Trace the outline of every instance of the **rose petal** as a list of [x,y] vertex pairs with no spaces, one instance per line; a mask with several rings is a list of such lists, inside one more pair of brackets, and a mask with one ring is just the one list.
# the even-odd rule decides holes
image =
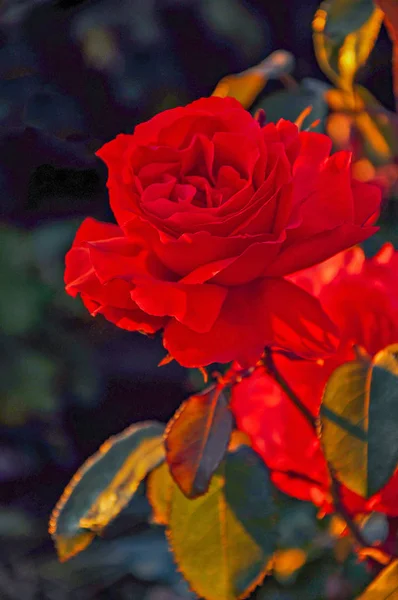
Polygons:
[[322,481],[325,473],[325,464],[318,440],[312,427],[278,385],[266,372],[263,367],[255,371],[252,376],[244,379],[232,389],[231,408],[235,416],[238,428],[249,435],[254,447],[271,469],[301,473],[308,477]]
[[254,243],[244,250],[241,255],[230,260],[228,265],[227,265],[210,279],[211,282],[229,286],[242,285],[254,280],[264,275],[269,265],[275,258],[280,250],[285,237],[284,231],[280,237],[272,241]]
[[338,342],[338,330],[324,311],[318,299],[313,296],[291,282],[284,279],[269,279],[264,289],[264,304],[267,308],[268,316],[273,334],[272,339],[274,344],[291,351],[302,357],[312,358],[330,354],[336,349]]
[[120,328],[130,331],[136,331],[147,334],[154,334],[165,325],[166,319],[153,317],[143,312],[137,307],[130,310],[117,308],[110,306],[100,304],[82,294],[82,300],[88,310],[92,316],[97,316],[97,314],[101,314],[109,321],[113,323]]
[[96,151],[95,154],[105,162],[109,168],[115,168],[119,170],[123,169],[124,163],[124,154],[132,143],[132,135],[120,134],[112,140],[108,142]]
[[303,290],[284,280],[264,279],[250,284],[229,289],[218,319],[207,333],[197,333],[172,319],[165,328],[164,337],[164,347],[184,366],[195,367],[217,362],[225,363],[234,360],[245,366],[252,366],[260,357],[265,345],[275,343],[283,347],[287,340],[287,336],[291,336],[287,346],[302,356],[321,356],[331,352],[336,342],[334,335],[334,326],[322,310],[318,301]]
[[179,107],[161,112],[146,122],[136,126],[134,133],[138,143],[142,145],[150,144],[155,139],[158,132],[165,127],[173,123],[188,113],[199,114],[216,114],[229,109],[237,110],[242,110],[241,104],[232,98],[228,98],[227,102],[220,101],[219,98],[211,97],[197,100],[186,107]]
[[[332,146],[331,140],[325,135],[312,132],[299,132],[299,147],[292,165],[293,183],[293,206],[300,206],[314,191],[320,189],[322,193],[322,186],[316,187],[322,169],[328,160]],[[320,212],[319,207],[316,207],[316,215]]]
[[271,480],[281,491],[288,495],[304,501],[308,501],[320,507],[328,513],[332,511],[331,498],[326,485],[322,485],[320,482],[314,481],[300,474],[293,472],[272,471],[271,474]]
[[[361,227],[356,225],[344,224],[340,226],[328,231],[318,233],[312,237],[287,245],[286,249],[282,248],[280,253],[267,271],[267,275],[272,276],[284,276],[312,266],[327,259],[343,250],[363,241],[375,233],[379,229],[376,227]],[[289,240],[289,231],[287,231],[287,240]]]
[[183,234],[177,240],[171,237],[159,236],[157,242],[153,244],[154,250],[162,263],[181,276],[186,276],[200,267],[222,260],[239,257],[248,247],[255,243],[275,242],[275,235],[269,235],[222,237],[214,236],[205,231],[202,231],[191,234]]
[[352,187],[354,210],[355,215],[354,220],[358,225],[368,226],[374,224],[379,216],[380,210],[381,193],[379,188],[377,186],[367,183],[359,182],[354,180],[352,183]]
[[92,218],[86,218],[81,224],[77,231],[73,242],[73,246],[78,246],[87,241],[88,240],[94,241],[99,240],[107,240],[110,238],[117,238],[123,235],[121,228],[116,225],[98,221]]
[[227,293],[226,289],[219,286],[208,284],[197,284],[171,283],[147,279],[145,280],[137,280],[135,288],[131,293],[131,297],[141,309],[151,315],[160,316],[170,316],[194,331],[200,333],[209,331],[218,317]]
[[354,223],[354,203],[351,185],[352,181],[351,177],[350,156],[349,152],[338,152],[326,160],[322,169],[316,175],[312,174],[311,188],[309,185],[310,177],[303,180],[300,186],[296,176],[293,185],[297,199],[301,196],[302,200],[299,211],[301,219],[300,225],[289,232],[291,240],[298,241],[347,223]]
[[[132,300],[130,295],[132,287],[130,282],[120,279],[103,279],[103,283],[99,280],[91,259],[91,252],[88,246],[88,241],[96,243],[100,246],[112,246],[125,251],[128,241],[120,237],[121,231],[117,226],[99,222],[93,219],[86,219],[79,228],[71,249],[66,256],[65,283],[67,292],[74,297],[80,294],[85,305],[93,316],[100,313],[120,327],[131,330],[141,330],[147,333],[153,333],[163,326],[165,320],[149,316],[142,312]],[[100,266],[106,270],[105,260]],[[119,254],[117,257],[122,259],[127,258]],[[107,256],[107,252],[103,252],[103,256]],[[122,268],[119,264],[118,269]]]

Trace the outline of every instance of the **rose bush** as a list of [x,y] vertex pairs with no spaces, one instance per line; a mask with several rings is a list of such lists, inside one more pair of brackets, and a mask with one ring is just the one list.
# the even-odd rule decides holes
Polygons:
[[279,346],[306,358],[325,356],[335,348],[335,329],[317,299],[286,276],[324,260],[373,234],[381,196],[376,187],[352,180],[349,152],[339,152],[329,157],[332,142],[326,135],[310,132],[300,132],[294,124],[284,120],[263,127],[234,99],[213,97],[199,100],[185,107],[169,110],[138,126],[132,135],[119,135],[96,153],[108,165],[110,202],[118,225],[107,224],[88,219],[83,222],[66,260],[66,289],[73,296],[79,294],[92,316],[100,313],[120,327],[150,334],[163,329],[163,343],[169,354],[185,366],[201,366],[216,362],[238,361],[243,365],[253,364],[260,356],[265,345]]
[[[373,259],[366,259],[362,250],[358,247],[342,253],[293,277],[294,282],[318,297],[326,311],[340,329],[339,344],[336,354],[324,360],[312,361],[299,361],[275,354],[275,364],[293,390],[314,416],[318,416],[324,387],[331,373],[341,364],[355,359],[354,344],[364,348],[371,356],[398,340],[398,253],[387,243]],[[318,439],[312,427],[274,380],[261,368],[234,388],[231,406],[239,427],[249,435],[255,448],[272,470],[274,483],[287,494],[306,500],[310,500],[327,511],[332,509],[329,478],[325,459]],[[381,511],[393,516],[398,516],[398,471],[378,494],[366,501],[342,485],[342,500],[352,514],[374,510]]]

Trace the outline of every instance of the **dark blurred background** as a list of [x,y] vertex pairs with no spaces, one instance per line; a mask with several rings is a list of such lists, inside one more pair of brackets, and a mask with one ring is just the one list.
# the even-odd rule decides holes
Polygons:
[[[161,111],[210,94],[222,76],[247,69],[280,47],[293,53],[296,59],[294,79],[313,78],[326,82],[314,58],[310,25],[318,4],[317,0],[74,0],[1,0],[0,5],[0,182],[2,215],[0,259],[1,376],[0,381],[0,599],[70,598],[72,572],[68,571],[66,583],[55,565],[55,555],[46,531],[48,515],[76,468],[109,436],[138,420],[149,419],[167,420],[185,396],[201,385],[200,376],[172,364],[156,367],[164,354],[159,340],[120,331],[101,317],[92,320],[78,301],[66,296],[63,286],[63,257],[81,220],[88,215],[111,221],[106,188],[106,167],[93,155],[96,149],[120,132],[131,132],[136,124]],[[392,48],[384,29],[367,65],[361,70],[359,79],[389,110],[393,108],[389,59]],[[142,598],[149,588],[134,574],[135,593],[119,584],[109,592],[110,578],[99,584],[96,598]],[[151,599],[162,600],[176,593],[156,584],[150,589]],[[280,82],[269,82],[265,95],[283,88]],[[157,575],[142,576],[142,580],[157,581]]]

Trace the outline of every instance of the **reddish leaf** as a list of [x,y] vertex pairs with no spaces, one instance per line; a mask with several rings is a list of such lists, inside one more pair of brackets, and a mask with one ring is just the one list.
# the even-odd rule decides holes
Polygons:
[[228,400],[225,389],[218,385],[207,389],[200,394],[193,396],[182,405],[180,409],[169,423],[166,432],[165,444],[166,448],[166,457],[172,476],[183,493],[189,498],[193,498],[205,493],[209,486],[212,475],[219,465],[227,449],[233,426],[233,417],[228,404]]

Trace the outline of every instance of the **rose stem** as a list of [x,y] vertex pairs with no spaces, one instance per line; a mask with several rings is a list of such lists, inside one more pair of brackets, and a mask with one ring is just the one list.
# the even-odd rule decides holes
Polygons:
[[317,429],[317,421],[316,419],[309,410],[302,402],[291,388],[289,384],[278,370],[275,364],[271,350],[266,350],[265,355],[264,363],[269,373],[282,389],[305,418],[316,433]]
[[[294,392],[286,380],[278,370],[273,359],[272,352],[266,349],[265,353],[264,364],[270,374],[309,423],[318,436],[318,425],[317,420]],[[340,484],[336,478],[331,465],[328,464],[328,467],[331,479],[331,488],[333,501],[336,511],[344,520],[359,545],[365,547],[369,547],[369,545],[363,537],[359,528],[353,520],[341,501],[339,492]]]
[[341,516],[346,523],[352,534],[356,540],[359,545],[363,547],[369,547],[369,545],[364,538],[359,528],[346,509],[344,505],[341,501],[340,494],[340,483],[336,478],[332,468],[330,464],[328,464],[329,471],[332,483],[331,484],[331,488],[333,500],[337,513]]

